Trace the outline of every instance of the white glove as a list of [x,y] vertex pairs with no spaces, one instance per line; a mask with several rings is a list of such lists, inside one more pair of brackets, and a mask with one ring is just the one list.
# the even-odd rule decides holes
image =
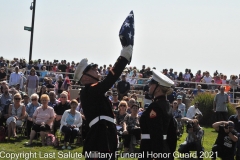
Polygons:
[[121,56],[125,57],[128,61],[130,61],[132,56],[133,49],[132,45],[128,45],[130,46],[124,47],[121,51]]

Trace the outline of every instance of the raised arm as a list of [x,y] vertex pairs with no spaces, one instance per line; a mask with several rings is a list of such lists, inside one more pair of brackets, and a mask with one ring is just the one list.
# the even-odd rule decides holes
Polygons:
[[127,46],[129,47],[125,47],[122,49],[120,57],[118,58],[116,63],[114,65],[110,70],[108,74],[105,79],[101,82],[100,83],[102,90],[104,93],[108,91],[113,85],[115,83],[122,73],[125,67],[130,60],[132,55],[132,52],[133,50],[131,45]]

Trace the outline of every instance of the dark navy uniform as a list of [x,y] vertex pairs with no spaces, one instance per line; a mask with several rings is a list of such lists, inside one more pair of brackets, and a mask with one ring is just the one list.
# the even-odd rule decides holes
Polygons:
[[[142,115],[140,119],[140,126],[142,133],[142,138],[140,148],[140,153],[144,153],[144,160],[151,159],[170,159],[168,160],[174,159],[172,154],[175,150],[177,141],[176,124],[173,117],[172,116],[172,111],[168,101],[166,100],[166,96],[160,96],[155,98],[153,102],[151,103],[147,109]],[[150,155],[154,153],[158,153],[158,155],[160,155],[159,153],[167,153],[164,155],[168,155],[169,156],[157,156],[153,157]]]
[[[106,153],[113,153],[113,156],[117,148],[117,138],[116,125],[112,121],[114,117],[112,110],[112,104],[109,100],[104,94],[110,89],[120,76],[128,62],[127,58],[120,56],[117,61],[104,80],[98,82],[94,84],[90,84],[86,85],[84,89],[82,89],[80,97],[84,115],[85,115],[86,121],[90,128],[84,143],[83,154],[87,153],[85,152],[96,151]],[[111,158],[113,159],[116,157],[114,156]],[[85,157],[87,159],[91,159],[86,157]],[[105,158],[108,159],[110,158]]]

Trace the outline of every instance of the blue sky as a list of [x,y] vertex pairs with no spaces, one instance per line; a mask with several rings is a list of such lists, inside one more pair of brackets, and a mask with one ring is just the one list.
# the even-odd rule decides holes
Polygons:
[[[239,74],[238,66],[240,49],[240,20],[240,1],[238,0],[172,0],[151,0],[147,1],[139,0],[114,0],[89,1],[77,0],[37,0],[36,5],[35,25],[33,47],[33,59],[65,59],[69,61],[79,61],[83,58],[88,58],[90,62],[95,62],[99,64],[113,64],[116,60],[120,53],[121,45],[118,36],[119,31],[122,24],[129,12],[133,9],[135,16],[135,40],[134,51],[131,66],[136,66],[140,68],[142,64],[162,70],[164,68],[172,68],[178,71],[183,71],[187,68],[191,68],[194,74],[199,68],[203,71],[207,70],[213,73],[217,68],[219,72],[227,74]],[[20,57],[28,59],[30,42],[30,32],[24,30],[24,26],[31,26],[31,22],[32,12],[29,8],[32,0],[1,0],[0,11],[0,19],[1,23],[0,32],[1,55],[7,58]]]

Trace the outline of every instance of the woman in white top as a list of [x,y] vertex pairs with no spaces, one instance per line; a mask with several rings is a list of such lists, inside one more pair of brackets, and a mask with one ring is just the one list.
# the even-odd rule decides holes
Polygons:
[[65,111],[61,119],[61,122],[60,131],[64,133],[64,147],[63,145],[62,149],[66,149],[66,145],[68,141],[69,142],[68,149],[71,149],[71,143],[73,143],[79,131],[79,128],[82,124],[82,118],[80,112],[76,111],[76,107],[78,106],[78,101],[74,99],[73,99],[70,104],[71,105],[71,109]]

